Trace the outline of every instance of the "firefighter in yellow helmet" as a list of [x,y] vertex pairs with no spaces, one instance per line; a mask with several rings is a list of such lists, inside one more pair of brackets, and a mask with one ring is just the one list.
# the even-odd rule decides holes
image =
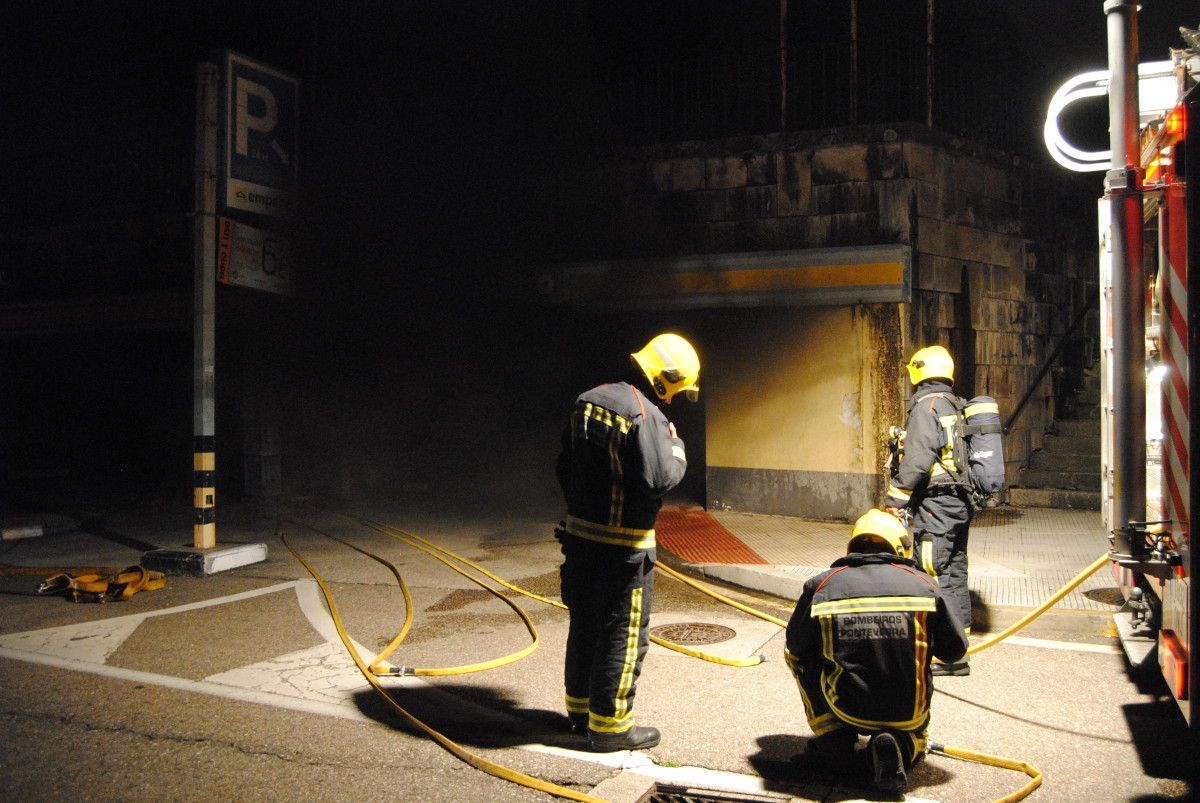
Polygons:
[[867,751],[876,787],[888,795],[903,792],[907,784],[907,771],[924,756],[933,687],[931,659],[958,660],[967,648],[966,636],[935,582],[909,559],[912,541],[907,530],[895,516],[874,508],[857,519],[848,546],[847,555],[836,560],[828,570],[806,581],[787,628],[785,657],[800,690],[808,722],[815,736],[799,759],[840,768],[849,764],[860,734],[869,736]]
[[564,555],[561,571],[561,593],[570,615],[565,662],[566,709],[573,731],[587,735],[591,749],[602,752],[653,747],[661,739],[657,728],[633,724],[636,681],[649,643],[648,628],[656,550],[654,526],[663,496],[682,480],[687,466],[683,439],[652,398],[669,405],[679,394],[696,401],[701,362],[693,346],[683,336],[667,333],[658,335],[631,356],[627,380],[600,385],[577,397],[563,433],[556,474],[567,504],[567,518],[556,532]]
[[[970,520],[974,512],[969,491],[955,481],[952,430],[956,417],[953,358],[943,346],[936,345],[918,349],[906,366],[913,389],[908,405],[902,458],[895,468],[883,504],[886,509],[898,516],[911,517],[916,562],[928,573],[935,578],[956,616],[969,634],[971,625],[971,605],[967,582],[968,576],[967,552]],[[966,660],[956,663],[935,665],[934,675],[968,675],[970,670]]]

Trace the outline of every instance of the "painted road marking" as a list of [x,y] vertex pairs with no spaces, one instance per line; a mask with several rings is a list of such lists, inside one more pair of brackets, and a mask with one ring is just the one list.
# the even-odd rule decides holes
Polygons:
[[15,633],[0,636],[0,647],[20,652],[55,655],[68,660],[102,664],[132,633],[147,618],[169,615],[242,600],[295,587],[300,580],[217,598],[160,610],[115,617],[97,621]]
[[[99,621],[0,636],[0,657],[244,702],[362,722],[375,722],[354,703],[355,693],[369,687],[341,643],[315,581],[298,580],[204,601]],[[326,644],[210,676],[200,681],[106,665],[104,661],[146,619],[210,607],[292,589],[304,615]],[[698,767],[666,767],[657,765],[649,754],[630,751],[599,754],[540,744],[522,745],[525,750],[564,757],[637,773],[660,782],[727,791],[771,792],[760,777]],[[760,644],[778,634],[778,627],[739,622],[739,636]],[[1106,648],[1031,639],[1009,638],[1013,643],[1088,651],[1113,651]],[[443,694],[436,686],[416,677],[387,678],[387,686],[419,687]],[[478,708],[480,716],[516,720],[517,718],[453,697],[454,706]],[[375,656],[355,642],[360,654],[368,664]],[[737,644],[738,653],[750,645]]]
[[1115,644],[1108,645],[1060,641],[1011,636],[1004,639],[1002,643],[1023,646],[1060,650],[1109,654],[1122,652],[1119,645]]

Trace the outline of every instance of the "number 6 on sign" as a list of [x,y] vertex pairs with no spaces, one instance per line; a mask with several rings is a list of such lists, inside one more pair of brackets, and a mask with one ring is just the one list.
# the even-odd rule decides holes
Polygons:
[[294,292],[293,256],[291,243],[288,239],[272,232],[268,232],[222,216],[219,231],[217,278],[219,282],[288,295]]

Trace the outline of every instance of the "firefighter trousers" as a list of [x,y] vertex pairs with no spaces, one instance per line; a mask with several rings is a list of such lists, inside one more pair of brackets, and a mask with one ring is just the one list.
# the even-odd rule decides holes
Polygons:
[[[827,739],[836,732],[848,730],[868,737],[879,732],[890,732],[897,740],[906,768],[910,768],[922,759],[927,749],[928,715],[919,729],[910,730],[898,730],[881,725],[877,731],[848,724],[837,717],[830,709],[824,698],[820,683],[814,673],[796,672],[794,676],[800,690],[809,726],[817,737]],[[848,746],[853,747],[852,739]]]
[[564,559],[561,571],[562,600],[569,608],[569,625],[564,672],[567,711],[575,719],[587,714],[589,730],[604,733],[623,733],[634,725],[633,710],[637,679],[649,644],[648,628],[653,586],[654,549],[640,550],[589,541],[563,532],[560,537]]
[[914,557],[927,573],[936,578],[948,606],[966,632],[970,633],[972,620],[971,603],[968,587],[968,547],[971,506],[958,491],[949,490],[939,493],[927,494],[920,499],[913,516]]

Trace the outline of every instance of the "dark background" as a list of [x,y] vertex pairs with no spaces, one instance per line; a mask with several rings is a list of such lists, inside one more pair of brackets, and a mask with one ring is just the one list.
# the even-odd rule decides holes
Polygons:
[[[539,263],[607,256],[602,234],[581,232],[599,189],[572,179],[602,151],[672,140],[767,134],[780,129],[773,82],[779,41],[778,2],[664,1],[359,4],[337,0],[202,3],[61,3],[6,11],[0,29],[0,317],[0,503],[30,507],[55,494],[153,488],[191,498],[191,231],[196,63],[228,48],[295,75],[301,80],[301,295],[290,300],[230,287],[219,287],[218,390],[219,485],[225,495],[242,493],[239,456],[256,421],[275,420],[284,433],[285,484],[290,491],[350,493],[397,490],[476,498],[481,487],[500,493],[551,493],[552,426],[576,392],[605,379],[652,333],[684,324],[667,316],[594,316],[536,306],[526,294]],[[1044,110],[1053,89],[1073,73],[1107,66],[1103,0],[941,2],[937,4],[939,127],[1035,161],[1048,161],[1039,138]],[[924,118],[903,77],[924,32],[924,0],[858,0],[861,44],[873,65],[858,123]],[[825,0],[790,0],[788,47],[799,59],[794,85],[820,114],[791,118],[792,128],[840,126],[837,78],[820,79],[813,66],[841,63],[848,11]],[[1180,43],[1177,26],[1200,23],[1194,2],[1148,0],[1141,14],[1141,61],[1159,60]],[[1078,120],[1078,143],[1101,150],[1107,146],[1103,102]],[[117,317],[115,299],[129,299],[137,314]],[[702,410],[679,414],[702,431]]]

